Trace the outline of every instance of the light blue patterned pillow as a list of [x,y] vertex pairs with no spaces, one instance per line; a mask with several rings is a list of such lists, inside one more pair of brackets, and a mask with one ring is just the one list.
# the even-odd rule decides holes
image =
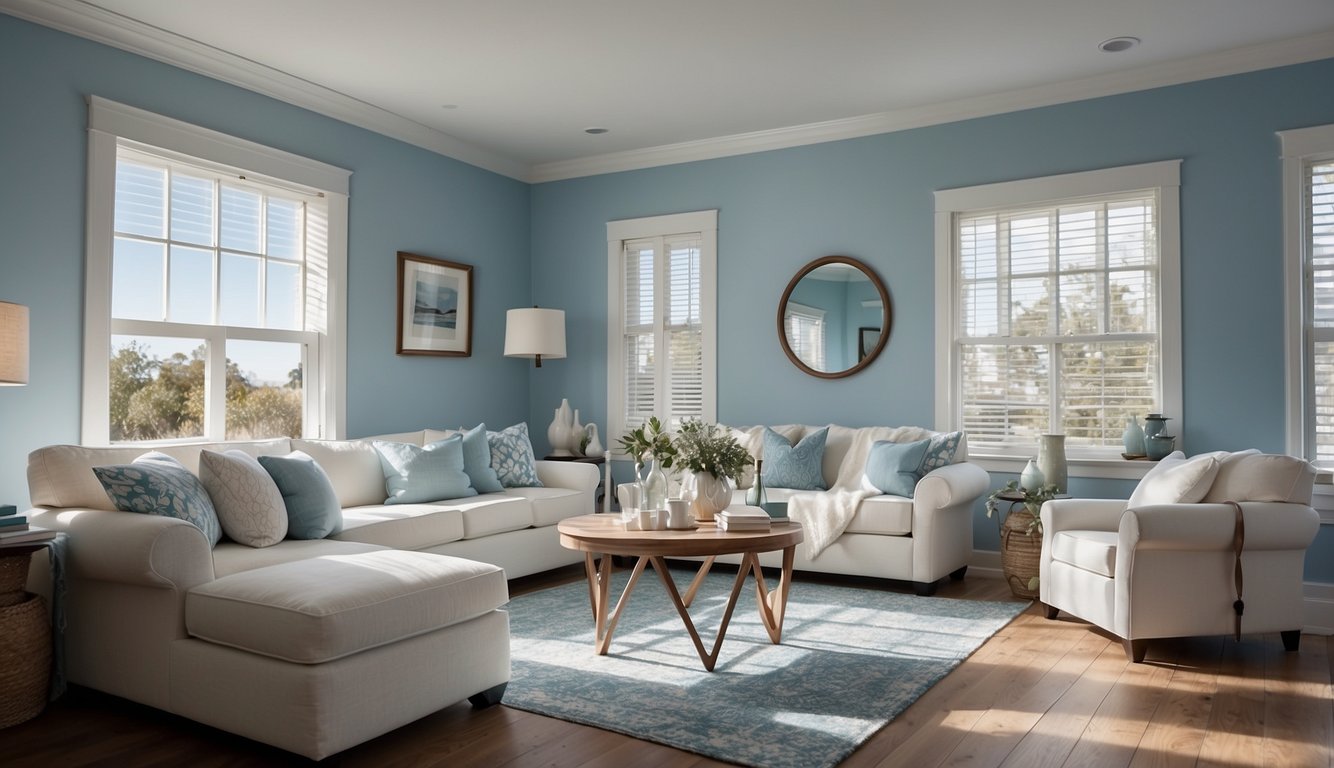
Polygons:
[[869,452],[865,469],[866,480],[883,493],[912,498],[919,475],[917,474],[930,443],[929,439],[908,443],[896,443],[889,441],[876,441]]
[[476,496],[477,492],[470,484],[468,475],[464,471],[463,437],[458,434],[420,447],[412,444],[375,440],[373,445],[380,458],[388,495],[385,505],[419,503]]
[[762,480],[766,487],[800,490],[827,490],[821,469],[828,428],[822,428],[804,437],[794,446],[782,435],[766,427],[763,438],[763,467]]
[[917,472],[919,478],[936,469],[952,464],[962,436],[961,430],[949,433],[939,434],[932,437],[921,465]]
[[193,524],[202,531],[213,547],[222,536],[221,527],[213,503],[199,479],[174,458],[156,451],[140,456],[130,464],[99,467],[94,467],[93,471],[118,510],[177,518]]
[[538,487],[543,486],[536,473],[534,454],[529,437],[526,423],[521,422],[498,432],[487,432],[491,455],[491,465],[504,487]]
[[485,425],[482,423],[462,434],[462,443],[464,470],[470,481],[471,486],[480,494],[501,492],[504,488],[496,472],[492,467],[490,443]]

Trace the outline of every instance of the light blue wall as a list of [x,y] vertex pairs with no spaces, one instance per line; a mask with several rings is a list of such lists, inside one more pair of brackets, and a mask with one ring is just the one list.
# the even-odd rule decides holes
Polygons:
[[[245,90],[0,14],[0,299],[29,304],[33,329],[30,386],[0,391],[0,501],[26,503],[26,454],[47,443],[79,442],[82,336],[87,95],[94,94],[351,170],[348,296],[348,433],[354,435],[475,423],[479,418],[500,426],[527,418],[528,379],[522,361],[502,358],[504,310],[529,304],[529,186]],[[396,251],[402,250],[474,265],[475,326],[471,358],[396,357],[395,352]]]
[[[1181,198],[1186,448],[1191,452],[1249,447],[1283,451],[1283,292],[1279,130],[1334,122],[1333,60],[846,141],[537,185],[532,199],[534,301],[568,310],[569,356],[532,378],[532,420],[543,424],[562,396],[583,409],[584,419],[606,424],[606,221],[711,208],[719,209],[719,420],[735,424],[787,422],[934,426],[934,365],[933,190],[1169,159],[1183,159]],[[788,280],[807,260],[827,254],[845,254],[866,261],[887,283],[894,312],[892,334],[883,355],[863,373],[829,382],[805,375],[788,363],[775,336],[776,305]],[[1334,583],[1334,532],[1326,526],[1308,560],[1308,577]],[[1134,483],[1074,481],[1074,493],[1125,498]],[[994,523],[982,516],[979,504],[975,540],[978,547],[995,549]]]

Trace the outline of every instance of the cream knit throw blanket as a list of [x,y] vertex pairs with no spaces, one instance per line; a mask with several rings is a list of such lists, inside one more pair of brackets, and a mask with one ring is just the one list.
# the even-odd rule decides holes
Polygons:
[[856,514],[862,500],[881,493],[865,479],[865,466],[871,448],[876,441],[909,442],[928,438],[933,433],[918,427],[869,427],[856,430],[850,449],[840,466],[839,474],[833,487],[823,492],[798,492],[788,500],[788,517],[802,524],[804,531],[803,554],[809,559],[815,558],[844,532]]

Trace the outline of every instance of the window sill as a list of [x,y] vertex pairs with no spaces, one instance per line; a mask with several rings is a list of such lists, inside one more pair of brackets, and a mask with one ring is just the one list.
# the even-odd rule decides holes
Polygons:
[[[1139,480],[1157,463],[1149,461],[1130,461],[1122,459],[1081,458],[1067,457],[1068,476],[1082,478]],[[1030,457],[1018,457],[1003,455],[974,453],[970,452],[969,461],[976,464],[989,472],[1003,472],[1017,475],[1021,473]],[[1331,486],[1331,495],[1334,493],[1334,486]],[[1330,501],[1334,504],[1334,494]]]

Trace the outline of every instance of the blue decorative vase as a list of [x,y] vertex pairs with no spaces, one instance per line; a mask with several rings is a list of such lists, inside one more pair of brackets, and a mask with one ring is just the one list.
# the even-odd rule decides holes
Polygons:
[[1019,482],[1021,487],[1027,491],[1037,491],[1044,483],[1045,479],[1043,474],[1037,465],[1036,459],[1030,458],[1021,474]]
[[1128,416],[1126,429],[1123,434],[1123,446],[1125,455],[1134,457],[1144,456],[1146,452],[1145,433],[1134,416]]
[[1144,434],[1146,439],[1164,432],[1166,427],[1166,423],[1169,419],[1160,414],[1152,413],[1146,417],[1144,429]]
[[1160,460],[1164,458],[1172,452],[1175,438],[1170,435],[1156,434],[1146,439],[1147,447],[1147,455],[1150,460]]

